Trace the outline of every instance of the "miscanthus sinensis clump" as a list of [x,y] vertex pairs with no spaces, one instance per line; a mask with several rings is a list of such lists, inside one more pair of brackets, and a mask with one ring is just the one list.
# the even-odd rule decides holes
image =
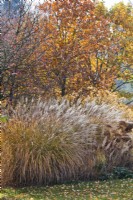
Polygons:
[[110,132],[107,129],[113,126],[113,131],[119,129],[119,121],[123,120],[123,112],[115,107],[103,103],[99,105],[94,101],[87,99],[83,103],[79,100],[73,104],[65,99],[59,101],[55,99],[44,102],[40,100],[37,101],[33,100],[30,102],[26,99],[20,102],[19,102],[12,114],[8,121],[3,128],[2,141],[2,177],[3,185],[12,184],[24,184],[28,185],[39,184],[51,184],[74,180],[86,179],[98,176],[100,172],[97,170],[97,166],[101,165],[107,165],[107,160],[109,163],[107,147],[111,139],[110,135],[108,141],[106,132]]

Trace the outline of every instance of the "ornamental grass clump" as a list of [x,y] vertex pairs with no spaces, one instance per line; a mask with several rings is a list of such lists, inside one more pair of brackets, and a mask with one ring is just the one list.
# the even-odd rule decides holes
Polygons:
[[[28,102],[27,100],[20,101],[9,118],[8,122],[4,124],[2,136],[2,185],[34,185],[62,183],[66,181],[79,180],[87,179],[99,176],[102,171],[98,166],[110,166],[112,162],[114,166],[116,161],[112,161],[112,155],[110,159],[110,154],[115,156],[120,154],[121,158],[121,161],[116,163],[117,166],[121,163],[122,157],[121,149],[117,148],[114,143],[111,143],[114,139],[115,134],[114,133],[119,127],[119,121],[123,119],[123,112],[109,105],[102,103],[101,105],[97,105],[95,101],[91,101],[87,100],[82,104],[80,100],[75,103],[70,105],[70,102],[64,99],[60,101],[54,100],[43,102],[41,100]],[[129,158],[129,152],[131,148],[131,140],[129,147],[125,151]],[[125,142],[121,143],[121,148],[125,145],[129,145]],[[115,150],[112,148],[114,144]],[[112,135],[112,130],[114,131]],[[111,144],[109,149],[110,142]]]
[[[7,183],[24,184],[46,184],[62,182],[66,180],[76,179],[78,172],[80,168],[83,164],[83,157],[86,153],[83,143],[85,144],[85,135],[82,134],[83,130],[86,127],[81,126],[82,120],[86,122],[87,118],[86,115],[82,113],[82,109],[76,111],[74,107],[69,107],[68,102],[63,100],[60,104],[58,102],[53,100],[46,103],[42,103],[41,101],[28,103],[28,102],[19,103],[12,115],[10,119],[3,129],[3,145],[2,166],[3,182]],[[96,128],[94,126],[92,130]]]

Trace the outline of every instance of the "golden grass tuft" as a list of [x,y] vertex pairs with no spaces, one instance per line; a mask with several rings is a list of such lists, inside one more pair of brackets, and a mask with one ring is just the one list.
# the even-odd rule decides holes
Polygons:
[[43,102],[41,100],[29,102],[26,99],[18,104],[15,110],[12,110],[12,115],[7,123],[4,123],[2,135],[2,181],[3,185],[32,185],[43,184],[45,185],[75,180],[88,179],[92,177],[97,177],[102,172],[103,168],[99,170],[98,166],[101,165],[109,169],[113,166],[126,165],[127,160],[130,164],[131,160],[132,139],[128,133],[122,127],[120,121],[124,120],[123,117],[123,112],[115,107],[105,103],[97,104],[96,101],[90,101],[87,99],[83,105],[79,99],[75,104],[71,104],[65,99],[60,101],[54,100]]

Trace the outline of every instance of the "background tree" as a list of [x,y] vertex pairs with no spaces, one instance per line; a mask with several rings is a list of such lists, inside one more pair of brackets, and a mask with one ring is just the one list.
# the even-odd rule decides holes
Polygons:
[[[132,6],[130,5],[126,6],[122,3],[115,6],[109,12],[106,8],[103,3],[95,3],[89,0],[66,0],[46,1],[37,8],[32,8],[32,0],[27,5],[24,1],[17,1],[15,5],[9,6],[10,12],[3,10],[2,15],[1,54],[1,66],[2,98],[10,101],[11,102],[23,95],[27,96],[38,96],[38,95],[46,97],[51,96],[61,96],[74,94],[81,95],[90,95],[91,91],[106,90],[112,91],[114,88],[116,80],[125,78],[125,80],[132,81],[132,44],[130,40],[132,36]],[[124,19],[127,19],[127,23],[125,23]],[[17,12],[15,9],[17,6]]]
[[[47,36],[44,32],[43,36],[43,40],[39,35],[41,28],[39,24],[39,14],[35,11],[31,11],[32,5],[32,1],[27,4],[21,1],[21,6],[17,7],[17,12],[11,9],[10,12],[5,12],[3,9],[2,16],[2,23],[1,46],[1,81],[2,85],[1,96],[4,99],[8,99],[11,103],[14,99],[18,99],[22,95],[31,95],[29,94],[35,95],[38,91],[34,82],[37,81],[32,79],[32,72],[39,61],[39,59],[43,52],[38,51],[39,46],[44,42]],[[13,1],[11,4],[15,2]]]
[[[48,1],[41,5],[40,9],[47,19],[47,27],[51,33],[51,36],[47,43],[43,48],[48,49],[45,55],[42,59],[43,67],[40,69],[42,76],[47,74],[47,79],[53,89],[54,86],[56,91],[63,96],[66,94],[74,92],[79,92],[88,94],[87,89],[91,86],[99,88],[107,89],[111,88],[114,83],[114,79],[117,77],[117,73],[119,69],[118,56],[118,48],[116,44],[117,40],[115,37],[112,37],[112,33],[110,27],[110,20],[102,14],[99,16],[98,10],[100,10],[93,2],[89,0],[85,1],[73,0],[68,1],[68,0],[61,1],[61,0],[55,1]],[[46,79],[42,77],[42,80]]]
[[110,13],[110,18],[112,22],[112,30],[114,34],[114,36],[118,39],[119,53],[119,60],[121,64],[121,69],[120,78],[124,80],[123,84],[124,84],[131,81],[132,83],[133,81],[133,56],[132,58],[133,52],[133,44],[132,40],[133,36],[133,8],[131,3],[130,3],[126,5],[122,2],[121,2],[117,4],[111,8],[109,15]]
[[133,52],[133,40],[132,42],[133,34],[133,6],[130,1],[126,6],[123,2],[119,2],[121,3],[115,4],[111,9],[109,13],[111,21],[112,21],[112,29],[114,36],[115,37],[116,37],[118,41],[119,51],[119,60],[121,67],[118,78],[117,79],[116,84],[113,90],[114,91],[118,91],[120,96],[126,98],[125,103],[129,105],[131,105],[133,100],[133,56],[132,58]]

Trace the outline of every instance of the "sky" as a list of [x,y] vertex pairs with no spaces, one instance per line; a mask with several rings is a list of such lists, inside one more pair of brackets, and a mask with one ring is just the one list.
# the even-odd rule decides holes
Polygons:
[[110,8],[112,6],[116,3],[121,2],[121,1],[125,3],[126,5],[129,1],[130,2],[133,4],[133,0],[104,0],[106,7]]
[[[126,5],[129,1],[130,2],[133,4],[133,0],[102,0],[105,2],[105,6],[109,8],[116,3],[117,3],[121,1],[125,3]],[[40,0],[38,1],[43,2],[45,0]],[[36,0],[36,1],[37,1],[38,0]]]

